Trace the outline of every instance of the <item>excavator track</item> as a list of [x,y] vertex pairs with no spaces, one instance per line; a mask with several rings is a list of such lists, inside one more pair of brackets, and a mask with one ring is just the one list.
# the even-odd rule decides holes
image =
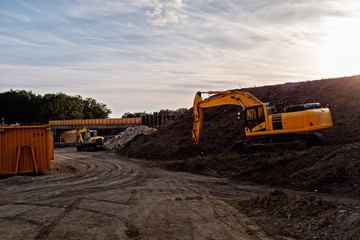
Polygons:
[[257,137],[247,140],[238,142],[234,144],[233,149],[240,153],[247,153],[267,151],[284,150],[305,150],[310,147],[324,144],[323,136],[319,133],[296,133],[292,134],[287,134],[271,135],[267,136]]

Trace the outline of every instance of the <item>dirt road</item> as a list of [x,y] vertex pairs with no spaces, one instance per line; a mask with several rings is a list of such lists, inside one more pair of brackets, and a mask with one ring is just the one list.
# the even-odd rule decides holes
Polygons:
[[230,186],[226,179],[221,179],[182,173],[170,172],[155,168],[150,163],[137,160],[124,160],[109,152],[79,153],[72,149],[56,150],[53,171],[40,176],[17,176],[0,180],[1,199],[0,204],[0,239],[272,239],[253,222],[226,201],[240,199],[238,198],[265,191],[254,186]]
[[[278,221],[270,221],[266,218],[256,216],[252,218],[247,217],[237,206],[242,200],[268,193],[274,189],[259,185],[235,183],[225,178],[215,178],[179,172],[170,172],[154,167],[151,162],[132,159],[123,159],[111,152],[77,152],[71,148],[66,149],[56,149],[51,172],[47,172],[40,176],[16,176],[0,179],[0,239],[294,239],[283,234],[271,225],[263,227],[270,222],[277,225]],[[250,209],[245,203],[245,209]],[[262,212],[257,209],[255,213]]]

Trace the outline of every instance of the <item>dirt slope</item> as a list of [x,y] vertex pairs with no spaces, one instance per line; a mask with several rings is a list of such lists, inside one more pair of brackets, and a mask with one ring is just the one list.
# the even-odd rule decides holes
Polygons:
[[360,142],[356,143],[332,146],[319,146],[311,148],[306,151],[290,151],[282,153],[260,153],[248,155],[241,155],[236,161],[232,170],[235,174],[235,179],[243,181],[249,181],[276,186],[280,186],[300,190],[306,190],[312,192],[324,192],[349,196],[360,196]]
[[358,142],[360,138],[360,75],[356,76],[323,80],[312,81],[296,83],[289,83],[273,86],[269,86],[247,89],[257,96],[263,101],[277,100],[281,103],[286,105],[310,102],[319,102],[324,105],[328,105],[331,111],[333,119],[334,127],[328,130],[324,130],[322,133],[326,139],[328,144],[338,144]]
[[[356,189],[360,183],[360,161],[359,153],[360,131],[360,75],[349,77],[267,86],[245,89],[265,102],[271,101],[276,103],[278,110],[287,105],[315,102],[319,102],[324,106],[328,105],[332,113],[334,127],[321,131],[326,141],[325,147],[312,148],[303,152],[285,152],[268,154],[243,155],[231,160],[231,166],[226,172],[222,171],[221,175],[226,177],[233,176],[241,180],[249,180],[274,185],[279,185],[299,189],[318,190],[356,196],[360,196],[360,191]],[[191,144],[192,109],[184,114],[170,125],[162,128],[156,133],[146,138],[139,136],[126,146],[121,153],[132,157],[167,160],[176,159],[186,159],[196,156],[200,153],[213,154],[228,152],[229,148],[237,141],[244,138],[243,122],[235,119],[235,115],[241,108],[237,106],[222,106],[205,109],[202,139],[199,147],[194,148]],[[218,172],[216,164],[205,164],[201,170],[206,174]]]

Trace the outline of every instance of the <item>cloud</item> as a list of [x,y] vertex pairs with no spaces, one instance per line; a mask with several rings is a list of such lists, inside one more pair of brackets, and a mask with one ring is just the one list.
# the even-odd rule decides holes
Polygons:
[[163,26],[167,24],[176,24],[185,23],[188,16],[184,13],[183,8],[185,7],[185,3],[184,5],[181,0],[169,0],[165,1],[151,1],[149,2],[151,3],[146,5],[152,9],[146,10],[146,14],[151,22],[153,24],[157,26]]
[[222,90],[321,78],[325,68],[319,55],[324,50],[323,46],[333,46],[328,38],[337,34],[337,27],[346,30],[345,36],[351,38],[357,31],[358,21],[354,21],[346,28],[340,27],[349,22],[341,20],[359,18],[359,2],[348,0],[340,3],[329,0],[269,1],[226,0],[222,1],[141,0],[135,1],[118,1],[78,0],[55,3],[49,1],[38,4],[16,1],[11,9],[7,4],[0,12],[0,19],[3,23],[0,29],[0,44],[5,47],[0,48],[0,60],[1,90],[5,91],[11,88],[25,88],[41,94],[48,92],[63,92],[75,95],[79,94],[85,97],[93,97],[109,106],[117,116],[126,111],[156,111],[158,107],[167,108],[190,107],[195,92],[199,90]]
[[126,1],[113,1],[91,0],[92,1],[84,0],[77,0],[66,6],[65,12],[68,16],[76,18],[85,18],[83,19],[95,18],[101,16],[113,16],[121,14],[130,14],[136,12],[133,6],[134,4],[130,2]]
[[0,44],[3,45],[21,46],[39,47],[39,45],[33,43],[17,38],[8,36],[0,35]]
[[20,21],[25,23],[29,23],[31,20],[32,19],[28,16],[24,14],[15,12],[9,12],[2,10],[0,10],[0,16],[6,16],[8,18],[12,19],[16,21]]
[[159,26],[163,26],[169,23],[172,23],[177,24],[182,22],[186,19],[186,15],[180,14],[174,11],[170,10],[166,10],[162,8],[156,7],[151,11],[152,10],[148,10],[147,9],[146,14],[151,20],[153,24]]

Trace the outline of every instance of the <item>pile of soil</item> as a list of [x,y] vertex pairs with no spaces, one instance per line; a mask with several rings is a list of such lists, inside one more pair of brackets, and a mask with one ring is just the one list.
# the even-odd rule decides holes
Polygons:
[[[324,106],[328,106],[331,110],[334,127],[320,131],[325,140],[325,146],[312,148],[308,150],[299,152],[293,151],[284,151],[275,153],[240,155],[232,159],[232,168],[222,172],[216,170],[222,168],[213,163],[201,168],[203,174],[220,174],[225,177],[234,177],[240,180],[244,180],[299,189],[314,190],[354,196],[360,196],[359,186],[360,182],[360,161],[359,157],[360,139],[360,75],[357,76],[293,83],[244,89],[253,94],[264,102],[275,102],[278,111],[286,106],[306,103],[319,102]],[[231,151],[233,144],[240,140],[245,139],[244,132],[244,121],[235,119],[236,114],[242,110],[239,106],[228,105],[205,109],[202,137],[199,146],[194,147],[191,142],[192,118],[192,109],[182,115],[171,124],[161,128],[155,133],[147,137],[139,136],[127,144],[120,153],[131,157],[162,160],[185,160],[203,155],[213,155]]]
[[251,200],[244,200],[239,202],[240,207],[244,207],[244,212],[248,214],[252,214],[256,215],[262,212],[267,212],[267,215],[273,215],[277,217],[289,219],[296,218],[300,218],[317,217],[322,215],[328,210],[332,210],[336,208],[334,204],[324,201],[320,196],[308,194],[304,194],[293,196],[286,194],[283,190],[279,189],[271,192],[265,195],[261,195],[250,199]]
[[[280,235],[298,239],[358,239],[358,228],[359,222],[358,217],[354,222],[348,212],[355,210],[342,205],[338,205],[325,201],[319,196],[310,194],[290,195],[281,190],[276,190],[264,195],[262,195],[238,202],[238,208],[244,213],[263,227],[266,231],[272,235]],[[348,219],[343,219],[346,214]],[[346,222],[347,226],[342,225]]]
[[249,181],[274,186],[279,186],[299,190],[304,190],[312,192],[319,192],[343,195],[346,196],[360,196],[360,142],[356,143],[332,146],[319,146],[313,147],[305,151],[283,151],[267,153],[243,154],[226,160],[232,167],[222,171],[224,163],[213,166],[213,165],[206,166],[200,173],[224,177],[231,177],[235,180],[242,181]]
[[190,111],[188,111],[180,116],[170,124],[160,127],[157,132],[154,133],[148,137],[144,135],[138,135],[131,141],[118,151],[120,154],[124,154],[130,157],[152,159],[182,159],[193,156],[197,153],[191,143],[192,115]]
[[[285,106],[294,105],[304,103],[319,102],[324,106],[328,106],[331,110],[333,121],[333,127],[321,131],[325,139],[327,145],[333,145],[360,142],[360,75],[358,76],[302,82],[252,88],[244,89],[252,93],[264,102],[274,102],[277,106],[278,111]],[[134,157],[154,159],[180,159],[189,157],[199,152],[212,153],[221,152],[228,149],[236,142],[245,138],[244,133],[244,122],[236,119],[236,113],[241,112],[241,106],[236,106],[229,105],[204,109],[204,120],[200,146],[196,148],[192,146],[191,141],[192,120],[193,118],[191,109],[182,115],[171,124],[160,128],[157,133],[152,135],[148,142],[144,146],[140,146],[142,151],[136,151],[137,145],[132,151]]]
[[[169,125],[162,126],[156,133],[152,134],[146,143],[141,145],[131,142],[118,153],[127,155],[131,157],[139,158],[168,160],[173,159],[185,159],[201,154],[208,154],[221,152],[231,148],[233,144],[239,140],[244,138],[243,122],[236,120],[235,115],[241,109],[237,106],[227,105],[204,109],[205,119],[203,123],[203,130],[201,138],[201,144],[198,146],[194,146],[191,141],[191,136],[193,116],[192,109],[181,115]],[[134,142],[138,141],[138,138],[134,138]]]

